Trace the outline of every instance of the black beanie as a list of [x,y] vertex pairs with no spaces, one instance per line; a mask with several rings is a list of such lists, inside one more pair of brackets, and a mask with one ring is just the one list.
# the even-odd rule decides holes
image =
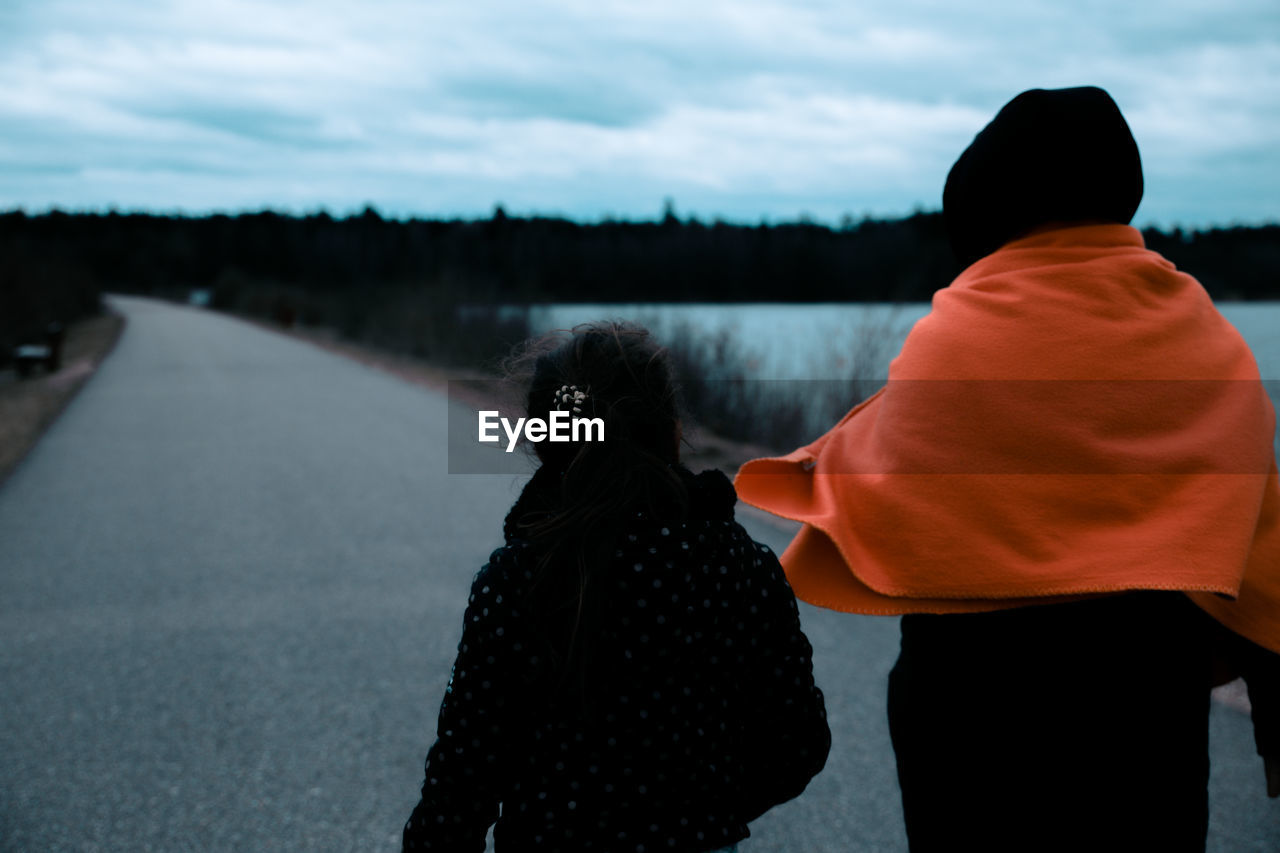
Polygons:
[[965,266],[1045,223],[1094,220],[1127,224],[1133,218],[1143,194],[1142,169],[1137,145],[1117,105],[1105,91],[1095,86],[1052,90],[1036,89],[1023,92],[1006,104],[956,161],[947,178],[943,195],[944,217],[953,250]]

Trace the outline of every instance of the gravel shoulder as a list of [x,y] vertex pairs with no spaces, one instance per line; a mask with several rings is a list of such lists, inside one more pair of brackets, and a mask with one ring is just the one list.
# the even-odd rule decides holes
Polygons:
[[12,472],[112,350],[124,327],[125,319],[119,313],[108,312],[70,324],[67,329],[61,369],[52,373],[40,371],[28,379],[19,378],[13,366],[0,370],[0,483]]

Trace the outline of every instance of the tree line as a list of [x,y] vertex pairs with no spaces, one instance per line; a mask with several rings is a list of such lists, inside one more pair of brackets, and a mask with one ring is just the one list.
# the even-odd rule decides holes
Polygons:
[[[215,306],[292,321],[331,325],[352,338],[383,338],[399,349],[431,348],[416,338],[454,334],[470,317],[492,323],[498,306],[561,301],[624,302],[857,302],[925,301],[960,272],[949,250],[940,212],[919,212],[901,219],[848,219],[837,228],[805,221],[752,225],[681,220],[669,209],[660,221],[609,221],[587,224],[551,217],[510,217],[499,207],[488,220],[386,219],[368,207],[362,213],[340,218],[322,212],[301,216],[264,212],[192,217],[143,213],[0,213],[0,344],[9,344],[52,319],[66,320],[91,309],[102,291],[185,297],[190,291],[207,291]],[[1200,279],[1216,299],[1280,299],[1280,225],[1143,232],[1148,245]]]

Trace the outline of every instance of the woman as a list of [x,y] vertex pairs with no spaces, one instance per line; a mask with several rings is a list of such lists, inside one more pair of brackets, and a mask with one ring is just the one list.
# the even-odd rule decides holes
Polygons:
[[966,268],[910,333],[884,387],[815,443],[782,458],[750,462],[735,481],[743,500],[806,524],[781,559],[800,599],[851,613],[903,614],[901,653],[890,679],[889,714],[911,850],[1203,849],[1207,824],[1207,715],[1210,684],[1241,673],[1248,681],[1271,796],[1280,794],[1280,501],[1273,448],[1274,414],[1248,348],[1195,280],[1143,246],[1141,234],[1128,226],[1144,189],[1137,146],[1117,106],[1100,88],[1026,91],[1007,104],[961,156],[947,177],[943,209],[953,248]]

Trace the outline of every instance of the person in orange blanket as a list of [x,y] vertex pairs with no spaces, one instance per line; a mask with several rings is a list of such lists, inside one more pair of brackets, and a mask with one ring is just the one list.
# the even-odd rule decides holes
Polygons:
[[1138,148],[1117,105],[1103,89],[1087,88],[1024,91],[1005,106],[952,166],[944,191],[944,216],[953,247],[966,267],[910,332],[883,388],[815,442],[782,458],[754,460],[742,468],[735,484],[743,501],[805,523],[781,559],[799,599],[848,612],[901,616],[901,652],[889,680],[889,718],[911,851],[1100,849],[1202,851],[1206,843],[1209,687],[1243,674],[1270,797],[1280,795],[1280,496],[1274,450],[1275,416],[1250,350],[1196,280],[1144,246],[1141,233],[1129,226],[1144,191]]

